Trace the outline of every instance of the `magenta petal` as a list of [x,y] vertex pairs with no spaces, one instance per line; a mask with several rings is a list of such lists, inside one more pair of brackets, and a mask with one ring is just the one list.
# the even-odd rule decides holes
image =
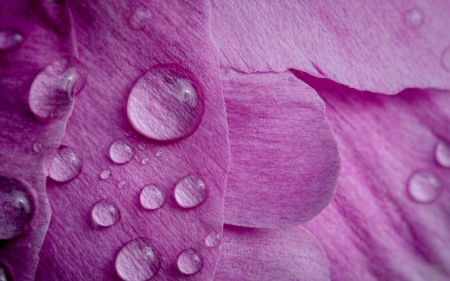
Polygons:
[[270,73],[244,74],[229,70],[223,70],[223,83],[227,112],[232,158],[227,184],[225,203],[225,221],[229,224],[251,227],[276,228],[297,225],[310,219],[322,210],[332,199],[340,165],[336,143],[324,118],[324,104],[315,91],[288,72],[280,74]]
[[212,6],[212,27],[213,37],[221,51],[221,65],[246,72],[266,72],[271,71],[282,72],[290,68],[298,69],[319,77],[325,77],[354,88],[389,94],[394,94],[407,87],[420,87],[450,88],[450,35],[447,28],[450,24],[450,3],[446,1],[408,1],[398,0],[343,2],[330,0],[326,1],[231,1],[214,0]]
[[216,270],[215,281],[231,281],[238,280],[247,281],[284,280],[288,281],[293,280],[325,281],[330,280],[329,265],[326,255],[319,241],[307,230],[300,226],[279,230],[268,230],[244,228],[226,225],[224,229],[224,235],[222,242],[220,259]]

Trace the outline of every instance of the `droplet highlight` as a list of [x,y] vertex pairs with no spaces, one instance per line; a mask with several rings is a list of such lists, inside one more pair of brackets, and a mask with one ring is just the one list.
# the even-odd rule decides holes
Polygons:
[[446,142],[442,141],[439,141],[436,146],[435,154],[435,158],[438,163],[443,167],[448,168],[450,168],[450,144]]
[[217,233],[210,233],[205,239],[205,245],[210,248],[219,246],[221,243],[221,235]]
[[198,272],[202,269],[203,265],[203,260],[199,254],[193,249],[187,249],[182,252],[178,257],[177,262],[177,266],[180,273],[187,275],[192,275]]
[[441,190],[441,184],[437,177],[432,173],[428,171],[418,171],[413,174],[410,179],[408,183],[408,191],[412,199],[420,203],[429,203],[435,200],[438,196]]
[[23,36],[21,32],[16,29],[12,28],[5,28],[7,29],[0,30],[0,52],[8,52],[16,50],[22,45],[23,41]]
[[0,281],[13,281],[13,278],[10,269],[5,265],[1,263],[0,264]]
[[127,163],[132,160],[135,154],[135,151],[133,145],[128,141],[124,139],[118,139],[111,144],[109,152],[110,157],[113,162],[117,164],[123,164]]
[[413,8],[405,12],[404,16],[405,18],[406,25],[412,28],[416,28],[421,27],[424,21],[424,16],[422,10],[421,10],[417,8]]
[[450,46],[443,51],[441,61],[442,65],[445,70],[450,72]]
[[174,193],[175,198],[178,205],[184,208],[193,208],[199,205],[205,201],[208,195],[206,185],[204,181],[200,178],[192,174],[185,177],[179,181],[176,185]]
[[104,170],[100,173],[100,177],[102,180],[106,180],[110,178],[111,176],[111,171],[109,170]]
[[49,177],[55,181],[61,183],[70,181],[77,177],[81,173],[82,167],[82,162],[81,157],[77,154],[73,148],[66,146],[60,146],[54,158],[51,166],[49,172]]
[[30,187],[21,181],[17,179],[1,176],[0,177],[0,240],[7,240],[18,237],[26,232],[30,228],[36,209],[34,196],[32,195]]
[[116,204],[114,202],[107,200],[103,199],[98,202],[93,206],[92,211],[92,218],[95,223],[100,226],[105,227],[109,227],[117,223],[120,219],[120,211]]
[[159,271],[161,264],[159,253],[153,245],[150,239],[146,238],[137,238],[124,245],[119,252],[116,257],[115,265],[117,273],[122,280],[127,281],[145,281],[154,277]]
[[150,70],[137,81],[130,92],[127,105],[127,115],[133,127],[141,134],[151,139],[162,141],[174,141],[182,139],[189,136],[198,128],[204,111],[203,95],[199,87],[193,78],[192,74],[177,66],[172,65],[156,66]]
[[164,191],[160,188],[153,184],[149,184],[151,185],[147,185],[141,190],[140,197],[140,203],[143,208],[149,210],[155,210],[161,208],[165,203],[166,199],[166,195]]

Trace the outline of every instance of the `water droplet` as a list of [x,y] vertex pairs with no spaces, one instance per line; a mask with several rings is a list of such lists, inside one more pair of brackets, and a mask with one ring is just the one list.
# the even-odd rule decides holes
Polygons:
[[217,233],[210,233],[205,239],[205,245],[208,247],[216,247],[220,245],[221,243],[221,235]]
[[448,168],[450,168],[450,144],[443,141],[439,141],[436,147],[435,154],[436,161],[443,167]]
[[141,164],[144,165],[148,164],[149,160],[148,158],[144,158],[141,160]]
[[0,240],[5,240],[14,238],[20,236],[28,230],[32,222],[35,211],[35,205],[34,196],[32,195],[30,187],[17,179],[0,176]]
[[140,29],[145,27],[146,23],[148,23],[152,16],[150,10],[143,8],[137,8],[131,16],[129,21],[131,26],[135,29]]
[[13,280],[12,276],[11,271],[8,266],[5,265],[0,263],[0,281],[13,281]]
[[164,204],[166,200],[166,195],[164,191],[155,185],[154,184],[150,184],[150,185],[145,186],[142,190],[140,194],[140,203],[143,208],[150,210],[155,210],[161,208]]
[[118,222],[120,218],[120,211],[116,204],[114,202],[103,199],[96,203],[92,209],[92,218],[95,223],[100,226],[107,227],[111,226]]
[[158,157],[162,156],[162,152],[161,151],[157,151],[156,153],[156,157]]
[[442,56],[442,65],[444,68],[446,70],[450,72],[450,47],[448,47],[443,51]]
[[100,175],[101,179],[105,180],[110,178],[111,176],[111,171],[107,170],[103,170]]
[[126,183],[126,181],[122,181],[118,182],[118,186],[117,184],[118,188],[120,188],[121,189],[125,187]]
[[79,76],[76,67],[66,59],[61,59],[48,66],[36,76],[31,86],[29,96],[29,105],[32,112],[38,119],[43,121],[60,117],[61,116],[68,112],[73,102],[73,88]]
[[439,194],[441,189],[441,185],[438,179],[431,172],[427,171],[418,171],[413,174],[410,179],[408,185],[408,191],[411,197],[416,201],[422,203],[427,203],[431,202],[437,198]]
[[200,271],[203,266],[203,261],[201,257],[195,250],[191,249],[187,249],[180,253],[177,260],[177,266],[179,271],[183,274],[188,275],[192,275]]
[[58,182],[67,182],[72,180],[80,174],[82,167],[82,161],[78,154],[70,147],[66,146],[60,146],[52,163],[51,167],[49,171],[49,177],[54,180]]
[[127,109],[128,118],[135,129],[146,137],[156,140],[163,141],[175,141],[186,137],[192,134],[197,128],[201,120],[204,110],[203,95],[199,88],[192,77],[187,71],[172,65],[154,67],[141,77],[134,85],[128,98]]
[[406,25],[412,28],[416,28],[420,27],[423,23],[424,21],[424,17],[423,13],[420,9],[416,8],[414,8],[405,12],[404,16],[405,18]]
[[132,136],[132,131],[131,130],[127,130],[125,133],[125,136],[129,137]]
[[176,201],[177,201],[178,205],[184,208],[192,208],[197,206],[204,202],[208,195],[207,194],[206,185],[204,181],[195,175],[192,174],[185,177],[179,181],[176,185],[174,193]]
[[147,146],[145,143],[139,143],[138,146],[139,149],[143,151],[144,150],[148,147]]
[[20,31],[17,30],[13,28],[7,28],[0,31],[0,52],[6,52],[13,51],[19,48],[22,44],[23,40],[23,36]]
[[33,145],[33,150],[37,153],[39,153],[42,149],[42,144],[38,142],[35,142]]
[[112,161],[118,164],[123,164],[127,163],[132,160],[133,156],[134,158],[135,152],[133,146],[130,142],[124,139],[118,139],[111,144],[109,152],[110,157]]
[[154,277],[160,269],[161,263],[158,251],[156,249],[149,238],[138,238],[129,242],[123,246],[117,255],[115,263],[116,270],[119,277],[126,281],[146,281]]

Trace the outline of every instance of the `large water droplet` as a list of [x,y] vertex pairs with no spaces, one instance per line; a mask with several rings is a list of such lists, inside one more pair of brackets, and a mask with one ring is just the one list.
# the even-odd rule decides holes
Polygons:
[[176,185],[174,193],[175,198],[180,207],[187,208],[192,208],[197,206],[204,202],[208,195],[205,182],[200,178],[192,174],[185,177],[179,181]]
[[186,137],[192,134],[198,128],[204,110],[203,95],[192,75],[179,67],[171,65],[153,67],[135,83],[128,98],[127,109],[128,118],[135,129],[146,137],[156,140],[163,141],[175,141]]
[[421,26],[423,24],[424,20],[424,16],[422,11],[421,10],[417,8],[414,8],[407,11],[406,11],[404,15],[406,24],[407,25],[412,28],[417,28]]
[[23,41],[23,35],[17,30],[13,28],[7,28],[0,31],[0,52],[6,52],[13,51],[19,48],[21,45]]
[[145,281],[151,279],[156,275],[160,268],[161,263],[159,255],[156,249],[148,238],[138,238],[129,242],[123,246],[117,255],[115,263],[116,270],[119,277],[126,281]]
[[58,182],[67,182],[72,180],[80,174],[82,167],[82,161],[80,157],[71,147],[65,146],[60,146],[54,159],[53,160],[51,167],[49,171],[49,177],[54,180]]
[[0,281],[13,281],[13,278],[10,269],[5,265],[0,263]]
[[150,185],[145,186],[142,190],[140,194],[140,203],[143,208],[150,210],[155,210],[161,208],[164,204],[166,200],[166,195],[164,191],[155,185],[154,184],[150,184]]
[[57,118],[67,113],[73,103],[73,87],[79,75],[78,75],[76,67],[66,59],[61,59],[48,66],[36,76],[31,86],[29,96],[29,106],[34,115],[40,120],[47,120]]
[[131,161],[135,154],[135,151],[132,144],[128,140],[122,139],[118,139],[111,144],[109,152],[110,157],[112,161],[118,164],[124,164],[130,161]]
[[205,239],[205,245],[208,247],[216,247],[220,245],[221,243],[221,235],[217,233],[210,233]]
[[118,222],[120,218],[120,211],[116,204],[114,202],[107,200],[102,200],[98,202],[97,202],[92,209],[92,218],[95,223],[100,226],[107,227],[111,226]]
[[450,72],[450,47],[448,47],[443,51],[441,60],[443,68],[446,70]]
[[14,238],[19,236],[28,230],[32,222],[35,211],[35,201],[30,188],[22,182],[16,179],[0,176],[0,240],[5,240]]
[[437,198],[441,190],[441,184],[435,175],[428,171],[418,171],[413,174],[410,179],[408,185],[408,191],[411,197],[416,201],[422,203],[427,203],[431,202]]
[[450,144],[443,141],[439,141],[436,147],[435,154],[436,161],[443,167],[448,168],[450,168]]
[[201,257],[195,250],[191,249],[186,249],[188,250],[185,250],[178,256],[177,263],[178,270],[183,274],[188,275],[192,275],[200,271],[203,265],[203,261]]

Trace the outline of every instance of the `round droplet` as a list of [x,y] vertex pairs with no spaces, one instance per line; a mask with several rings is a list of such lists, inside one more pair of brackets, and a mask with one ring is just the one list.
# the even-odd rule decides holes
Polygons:
[[5,265],[1,263],[0,264],[0,281],[13,281],[13,278],[10,269]]
[[120,211],[116,204],[114,202],[106,200],[102,200],[98,202],[97,202],[92,209],[92,218],[95,223],[100,226],[107,227],[111,226],[118,222],[120,218]]
[[156,153],[156,157],[158,157],[162,156],[162,152],[161,151],[157,151]]
[[217,233],[210,233],[205,239],[205,245],[208,247],[216,247],[220,245],[221,243],[221,235]]
[[155,210],[161,208],[164,204],[166,200],[166,195],[164,191],[155,185],[154,184],[150,184],[150,185],[145,186],[142,190],[140,194],[140,203],[143,208],[150,210]]
[[185,70],[175,66],[169,65],[154,67],[141,77],[134,85],[128,98],[127,109],[128,118],[135,129],[146,137],[156,140],[163,141],[173,141],[185,138],[193,133],[199,126],[204,110],[203,95],[198,86],[194,81],[193,76]]
[[35,142],[33,145],[33,150],[37,153],[39,153],[42,149],[42,144],[38,142]]
[[148,158],[144,158],[141,160],[141,164],[144,165],[148,164],[149,160]]
[[33,219],[35,211],[35,204],[34,197],[31,192],[31,189],[24,183],[17,179],[0,176],[0,240],[5,240],[17,237],[25,233],[29,229]]
[[17,30],[13,28],[7,28],[0,31],[0,52],[6,52],[13,51],[19,48],[22,44],[23,40],[23,36],[20,31]]
[[81,158],[71,147],[65,146],[60,146],[54,159],[53,160],[51,167],[49,171],[49,177],[54,180],[58,182],[67,182],[72,180],[80,174],[82,167],[82,162]]
[[118,139],[111,144],[109,152],[110,157],[112,161],[118,164],[124,164],[130,161],[131,161],[135,154],[135,151],[132,144],[128,141],[124,139]]
[[160,269],[161,263],[159,255],[156,249],[148,238],[138,238],[129,242],[123,246],[117,255],[115,263],[116,270],[119,277],[126,281],[146,281],[154,277]]
[[177,266],[180,273],[187,275],[192,275],[200,271],[203,265],[203,261],[201,257],[195,250],[191,249],[187,249],[182,252],[178,257],[177,262]]
[[442,56],[442,65],[444,68],[446,70],[450,72],[450,47],[448,47],[443,51]]
[[126,181],[122,181],[118,182],[118,186],[117,184],[118,188],[120,188],[121,189],[125,187],[126,183]]
[[205,182],[200,178],[192,174],[185,177],[179,181],[176,185],[174,194],[178,205],[184,208],[192,208],[197,206],[204,202],[208,195],[207,193],[206,186]]
[[61,59],[48,66],[36,76],[31,86],[29,96],[29,106],[34,115],[40,120],[44,121],[60,117],[61,116],[68,112],[73,102],[73,88],[79,76],[76,67],[66,59]]
[[436,161],[443,167],[448,168],[450,168],[450,144],[443,141],[439,141],[436,147],[435,154]]
[[413,174],[410,179],[408,185],[408,190],[411,197],[416,201],[422,203],[427,203],[431,202],[437,198],[440,192],[441,188],[441,184],[435,175],[428,171],[418,171]]
[[100,178],[104,180],[109,179],[111,176],[111,171],[107,170],[103,170],[100,175]]
[[405,15],[405,21],[408,26],[412,28],[417,28],[421,26],[422,25],[424,21],[424,17],[423,13],[420,9],[416,8],[414,8],[405,12],[404,17]]
[[148,147],[147,146],[145,143],[139,143],[138,146],[139,149],[143,151],[144,150]]

